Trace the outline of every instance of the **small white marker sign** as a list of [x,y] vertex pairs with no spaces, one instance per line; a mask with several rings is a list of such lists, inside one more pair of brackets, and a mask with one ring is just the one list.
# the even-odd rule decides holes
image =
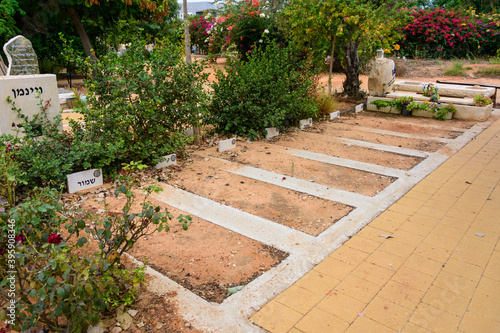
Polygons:
[[102,171],[98,169],[92,169],[67,175],[68,191],[70,193],[74,193],[78,191],[84,190],[103,185],[103,180]]
[[359,112],[363,111],[364,105],[362,104],[358,104],[360,105],[356,105],[355,110],[356,113]]
[[330,120],[332,120],[340,117],[340,111],[335,111],[337,112],[333,112],[329,114],[330,116]]
[[269,139],[279,135],[279,130],[278,130],[274,127],[270,128],[266,128],[267,133],[266,135],[266,139]]
[[236,148],[236,138],[233,138],[225,140],[219,142],[219,149],[218,147],[219,152],[221,152],[232,149]]
[[312,118],[307,118],[309,119],[300,120],[300,129],[305,129],[303,128],[308,127],[312,126],[313,120],[312,122]]
[[176,165],[177,163],[176,154],[169,154],[171,155],[167,155],[163,156],[164,160],[161,162],[155,165],[155,168],[158,169],[172,165]]

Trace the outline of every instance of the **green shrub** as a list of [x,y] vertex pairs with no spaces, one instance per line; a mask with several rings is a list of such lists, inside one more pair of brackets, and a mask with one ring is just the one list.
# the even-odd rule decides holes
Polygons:
[[[39,101],[40,112],[35,114],[31,118],[23,114],[22,110],[16,108],[15,104],[11,101],[13,111],[17,112],[22,121],[19,125],[16,136],[0,135],[0,148],[6,149],[7,143],[16,146],[15,160],[18,172],[23,173],[19,185],[24,184],[31,188],[38,186],[52,186],[59,187],[65,183],[67,174],[91,168],[104,168],[113,163],[116,159],[122,145],[121,141],[108,142],[90,137],[90,133],[82,129],[79,124],[74,123],[73,133],[61,132],[61,114],[50,120],[46,112],[47,106],[44,100]],[[7,155],[2,155],[0,159],[0,164],[7,163]],[[10,160],[15,157],[11,153]]]
[[198,114],[204,112],[206,96],[202,86],[208,75],[202,73],[203,68],[200,63],[186,64],[182,57],[182,49],[167,43],[157,45],[151,53],[145,51],[144,44],[138,42],[132,44],[123,56],[111,53],[92,64],[93,78],[87,81],[88,105],[77,110],[82,113],[86,129],[92,142],[123,143],[117,155],[119,161],[141,160],[147,163],[157,163],[163,155],[176,152],[184,148],[188,141],[182,130],[197,124]]
[[315,84],[305,63],[299,63],[289,48],[273,42],[263,48],[258,48],[250,54],[247,62],[237,61],[230,63],[226,73],[218,69],[216,75],[217,81],[213,85],[213,94],[206,122],[215,126],[216,131],[225,135],[237,135],[244,136],[254,139],[264,134],[265,127],[275,127],[282,129],[296,125],[300,119],[317,116],[318,107],[314,102]]

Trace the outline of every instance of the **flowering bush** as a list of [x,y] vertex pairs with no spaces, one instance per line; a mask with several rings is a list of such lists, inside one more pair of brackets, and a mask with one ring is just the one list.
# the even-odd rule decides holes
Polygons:
[[210,13],[196,16],[192,19],[189,31],[190,31],[191,45],[196,45],[205,53],[209,52],[209,31],[212,27],[215,22],[215,16]]
[[207,40],[209,44],[209,50],[212,55],[217,56],[221,53],[235,51],[245,60],[254,50],[257,46],[265,44],[269,40],[278,39],[282,37],[278,30],[273,17],[267,13],[264,5],[257,0],[234,1],[236,2],[227,1],[221,11],[221,14],[214,20],[213,24],[209,24]]
[[482,55],[494,55],[498,47],[500,39],[499,35],[500,31],[500,17],[498,14],[476,15],[474,11],[470,11],[466,13],[443,9],[428,10],[420,9],[422,10],[412,12],[413,19],[402,28],[405,34],[402,44],[402,49],[403,53],[417,57],[438,58],[446,58],[457,57],[461,58]]
[[[144,270],[139,269],[131,272],[124,272],[120,264],[120,255],[131,248],[141,238],[157,231],[169,231],[168,221],[174,217],[167,211],[163,211],[147,202],[147,198],[153,191],[157,192],[162,189],[152,185],[145,189],[146,196],[138,213],[132,212],[131,208],[136,198],[131,187],[139,185],[131,175],[134,170],[145,167],[136,162],[124,167],[126,174],[121,177],[115,194],[124,196],[126,201],[121,214],[112,217],[105,208],[104,216],[91,217],[86,220],[63,209],[58,191],[50,188],[35,189],[27,199],[7,212],[0,214],[0,308],[9,308],[9,314],[14,314],[11,324],[15,330],[23,331],[39,326],[45,327],[52,332],[86,332],[88,326],[97,322],[102,313],[112,308],[128,302],[135,297],[137,281],[143,281]],[[179,223],[185,230],[190,222],[190,217],[179,216]],[[97,243],[95,247],[88,247],[89,239],[93,239]],[[0,309],[0,318],[5,318],[6,314],[4,309]]]

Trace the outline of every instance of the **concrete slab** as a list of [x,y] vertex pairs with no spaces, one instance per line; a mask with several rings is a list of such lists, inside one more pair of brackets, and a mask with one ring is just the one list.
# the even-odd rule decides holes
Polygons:
[[[433,83],[438,89],[438,93],[440,96],[457,97],[467,97],[472,98],[477,95],[489,97],[493,96],[495,92],[495,88],[490,88],[471,85],[472,86],[462,86],[447,84]],[[424,86],[429,84],[429,82],[407,81],[396,81],[394,85],[394,91],[408,91],[416,93],[422,93]]]

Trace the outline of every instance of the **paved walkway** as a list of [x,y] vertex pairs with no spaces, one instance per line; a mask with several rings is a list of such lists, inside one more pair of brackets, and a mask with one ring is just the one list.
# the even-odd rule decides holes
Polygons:
[[500,333],[500,121],[496,122],[422,181],[391,207],[379,216],[288,289],[266,305],[250,319],[270,332],[371,332],[463,332]]

